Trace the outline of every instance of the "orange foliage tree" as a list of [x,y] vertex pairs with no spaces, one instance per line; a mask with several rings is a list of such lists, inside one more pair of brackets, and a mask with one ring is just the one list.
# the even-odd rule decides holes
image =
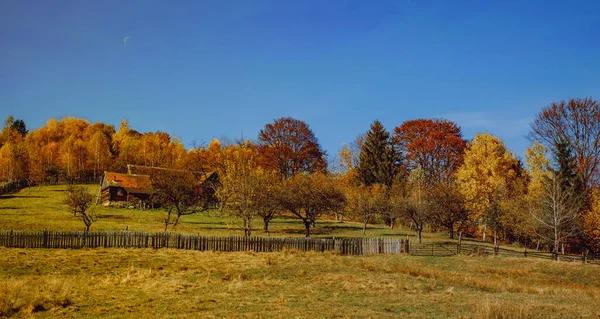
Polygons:
[[283,182],[283,186],[280,192],[279,199],[282,207],[298,218],[302,220],[305,226],[305,233],[306,237],[310,237],[310,227],[314,225],[316,220],[321,214],[342,209],[346,203],[346,198],[342,190],[338,188],[336,184],[331,177],[322,173],[318,173],[313,175],[303,174],[297,174],[292,178]]
[[418,119],[404,122],[402,125],[394,129],[394,143],[404,154],[408,171],[418,167],[422,168],[425,175],[425,182],[428,187],[440,182],[447,182],[452,178],[455,171],[462,163],[462,155],[467,143],[464,140],[459,126],[455,123],[450,121],[438,119]]
[[307,124],[303,121],[287,117],[276,119],[273,123],[268,124],[259,132],[258,141],[258,147],[261,164],[266,168],[276,170],[282,179],[288,179],[299,173],[309,173],[324,172],[327,168],[327,164],[325,158],[325,153],[321,148],[317,139]]

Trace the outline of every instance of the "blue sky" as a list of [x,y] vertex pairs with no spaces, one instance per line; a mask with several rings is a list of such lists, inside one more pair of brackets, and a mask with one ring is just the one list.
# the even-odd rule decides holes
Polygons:
[[600,1],[433,1],[426,0],[334,1],[243,0],[239,1],[8,1],[0,1],[0,115],[3,119],[10,115],[25,121],[29,128],[41,127],[51,117],[75,116],[117,125],[126,118],[133,128],[141,132],[162,130],[180,138],[187,145],[194,140],[208,142],[213,138],[255,138],[264,125],[284,115],[306,120],[329,155],[335,155],[343,142],[351,142],[377,118],[390,130],[407,120],[419,118],[444,118],[458,122],[467,139],[484,130],[499,136],[520,156],[530,142],[525,138],[534,115],[550,102],[575,97],[600,98]]

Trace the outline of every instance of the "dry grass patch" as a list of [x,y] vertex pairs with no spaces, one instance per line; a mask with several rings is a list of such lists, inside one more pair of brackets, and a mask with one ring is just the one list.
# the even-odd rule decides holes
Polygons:
[[577,265],[561,268],[564,263],[545,262],[524,264],[506,259],[459,257],[433,259],[404,256],[375,256],[355,257],[324,253],[287,251],[279,253],[226,253],[171,250],[131,249],[35,250],[0,248],[0,282],[4,283],[2,300],[11,300],[2,304],[2,315],[29,316],[42,318],[59,316],[132,318],[149,317],[193,318],[197,317],[310,318],[505,318],[500,316],[528,318],[533,317],[555,318],[590,317],[600,315],[595,306],[599,301],[598,280],[589,266]]
[[15,315],[28,315],[36,312],[51,311],[57,308],[64,308],[71,305],[71,296],[72,284],[69,280],[53,278],[28,278],[26,279],[4,278],[0,283],[0,317],[9,317]]

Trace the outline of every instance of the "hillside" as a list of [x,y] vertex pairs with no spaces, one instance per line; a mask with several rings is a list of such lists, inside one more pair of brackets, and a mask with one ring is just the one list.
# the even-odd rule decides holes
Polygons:
[[[38,188],[24,189],[14,194],[0,196],[0,229],[31,230],[82,230],[84,226],[80,218],[72,216],[62,202],[65,197],[66,185],[44,186]],[[97,206],[98,221],[92,225],[91,230],[131,230],[155,232],[164,230],[164,225],[162,221],[165,215],[164,210],[143,210]],[[241,220],[224,216],[215,210],[182,217],[180,224],[175,228],[169,227],[169,231],[173,231],[185,233],[200,233],[204,235],[242,235],[244,231],[240,229]],[[323,215],[311,232],[312,237],[362,237],[362,225],[358,223],[348,222],[341,223]],[[270,223],[268,236],[285,237],[304,237],[304,227],[300,220],[292,217],[275,219]],[[382,225],[369,225],[366,235],[372,237],[391,236],[414,237],[414,232],[400,228],[391,229]],[[268,234],[262,230],[262,220],[255,218],[253,234],[263,236]],[[90,192],[96,194],[100,188],[96,185],[87,185]],[[444,234],[425,234],[425,238],[443,238]]]

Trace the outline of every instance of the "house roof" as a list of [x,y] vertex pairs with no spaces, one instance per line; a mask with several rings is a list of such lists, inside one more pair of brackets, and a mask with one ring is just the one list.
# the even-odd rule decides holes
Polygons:
[[201,184],[208,180],[214,181],[215,178],[219,178],[216,172],[208,172],[205,174],[200,174],[200,172],[194,172],[186,170],[179,170],[159,167],[145,166],[129,164],[128,163],[127,168],[129,174],[140,174],[147,175],[151,176],[155,174],[158,174],[162,171],[167,171],[181,174],[181,175],[189,177],[193,179],[195,178],[199,178],[198,182]]
[[118,173],[112,172],[105,172],[104,175],[101,189],[105,189],[109,187],[121,187],[125,189],[130,193],[135,193],[148,194],[153,192],[151,180],[149,175],[125,174]]

